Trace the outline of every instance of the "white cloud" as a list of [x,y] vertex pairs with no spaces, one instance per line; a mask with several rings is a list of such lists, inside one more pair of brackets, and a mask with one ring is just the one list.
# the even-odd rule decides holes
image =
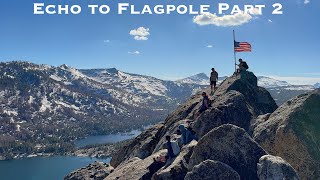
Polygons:
[[270,23],[274,22],[270,19],[268,19],[268,22]]
[[310,2],[310,0],[304,0],[304,4],[309,4]]
[[251,11],[252,12],[246,13],[245,13],[242,11],[241,13],[237,13],[230,15],[217,16],[216,14],[208,13],[206,13],[199,15],[193,17],[193,22],[199,25],[212,25],[225,27],[232,26],[239,26],[247,23],[254,19],[259,18],[256,16],[261,15],[262,15],[258,8],[256,8]]
[[214,46],[212,45],[207,45],[206,47],[208,48],[212,48]]
[[140,51],[131,51],[133,52],[129,51],[128,54],[138,55],[141,54]]
[[132,36],[134,36],[134,39],[137,40],[148,40],[148,36],[150,36],[149,28],[139,27],[139,28],[131,30],[129,34]]
[[104,40],[104,43],[109,43],[111,41],[109,40]]

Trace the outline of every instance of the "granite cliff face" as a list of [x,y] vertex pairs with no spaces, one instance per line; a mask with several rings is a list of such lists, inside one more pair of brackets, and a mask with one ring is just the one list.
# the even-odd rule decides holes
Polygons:
[[[210,97],[212,106],[198,117],[194,116],[201,106],[201,93],[194,95],[167,117],[163,123],[156,125],[149,129],[133,140],[129,141],[112,159],[111,166],[115,168],[113,172],[104,179],[152,179],[156,180],[183,179],[211,179],[214,177],[218,179],[261,179],[271,177],[278,179],[285,177],[293,177],[299,180],[299,177],[295,170],[295,166],[288,163],[289,159],[272,156],[273,155],[281,156],[271,151],[263,144],[259,144],[261,141],[255,138],[259,128],[263,129],[263,125],[277,108],[276,104],[269,93],[263,88],[257,86],[257,78],[252,72],[244,72],[239,75],[234,75],[224,80],[212,97]],[[186,124],[191,121],[194,130],[199,138],[198,142],[194,140],[190,144],[183,146],[180,153],[170,164],[155,171],[150,171],[154,157],[166,151],[164,148],[165,136],[169,135],[174,139],[178,139],[181,137],[175,133],[180,124]],[[210,170],[208,173],[204,174],[201,170]],[[205,89],[208,95],[210,89]]]
[[266,150],[270,153],[281,157],[290,163],[298,172],[302,179],[320,179],[320,90],[318,89],[308,94],[304,94],[292,99],[281,106],[273,113],[263,118],[260,117],[260,121],[254,130],[254,139]]

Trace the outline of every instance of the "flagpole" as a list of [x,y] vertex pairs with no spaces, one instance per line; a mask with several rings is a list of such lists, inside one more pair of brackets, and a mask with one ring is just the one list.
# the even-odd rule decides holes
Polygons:
[[[235,73],[237,71],[236,68],[236,52],[234,48],[233,49],[234,53],[235,67]],[[233,29],[233,35],[234,45],[235,43],[235,32]]]

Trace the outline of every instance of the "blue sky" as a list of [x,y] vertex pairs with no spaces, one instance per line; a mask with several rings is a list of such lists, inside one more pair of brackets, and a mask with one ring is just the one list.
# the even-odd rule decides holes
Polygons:
[[[106,68],[115,67],[121,70],[134,73],[149,75],[164,79],[176,79],[202,72],[209,73],[211,68],[215,66],[221,75],[229,75],[234,72],[233,45],[232,29],[236,30],[236,41],[249,41],[253,47],[253,53],[240,53],[236,56],[241,57],[247,61],[251,70],[257,74],[277,77],[295,83],[299,83],[294,79],[310,84],[320,81],[320,62],[319,58],[320,46],[320,21],[316,19],[319,17],[320,4],[319,0],[310,0],[308,4],[303,0],[286,1],[282,0],[246,0],[239,2],[229,0],[209,1],[205,0],[193,1],[178,0],[170,1],[160,0],[104,1],[100,0],[82,1],[69,0],[65,1],[52,0],[48,1],[34,0],[1,0],[0,5],[0,61],[25,60],[37,63],[57,66],[63,64],[67,64],[76,68]],[[239,25],[226,27],[212,23],[211,25],[200,25],[193,20],[195,15],[180,15],[176,14],[166,15],[117,15],[115,8],[118,2],[127,2],[136,5],[137,9],[144,4],[154,5],[159,4],[192,4],[196,7],[202,4],[209,4],[213,6],[212,13],[215,13],[217,3],[226,2],[231,5],[256,4],[263,4],[267,6],[261,15],[254,16],[246,23]],[[111,13],[107,15],[90,15],[84,7],[81,15],[33,15],[33,6],[34,2],[45,2],[49,4],[79,4],[85,7],[88,3],[107,4],[111,6]],[[130,33],[131,29],[136,31],[140,26],[148,30],[147,40],[136,40]],[[282,3],[284,15],[272,15],[271,5],[276,2]]]

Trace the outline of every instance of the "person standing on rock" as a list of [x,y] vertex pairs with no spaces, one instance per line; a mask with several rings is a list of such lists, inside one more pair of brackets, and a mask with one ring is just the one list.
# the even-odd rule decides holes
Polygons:
[[212,70],[210,78],[211,93],[212,93],[216,90],[216,86],[218,79],[218,72],[214,70],[216,69],[214,68],[210,69]]
[[203,98],[202,103],[200,110],[196,113],[196,117],[197,117],[202,113],[208,109],[210,105],[210,101],[208,96],[207,96],[206,92],[203,92],[202,95]]

